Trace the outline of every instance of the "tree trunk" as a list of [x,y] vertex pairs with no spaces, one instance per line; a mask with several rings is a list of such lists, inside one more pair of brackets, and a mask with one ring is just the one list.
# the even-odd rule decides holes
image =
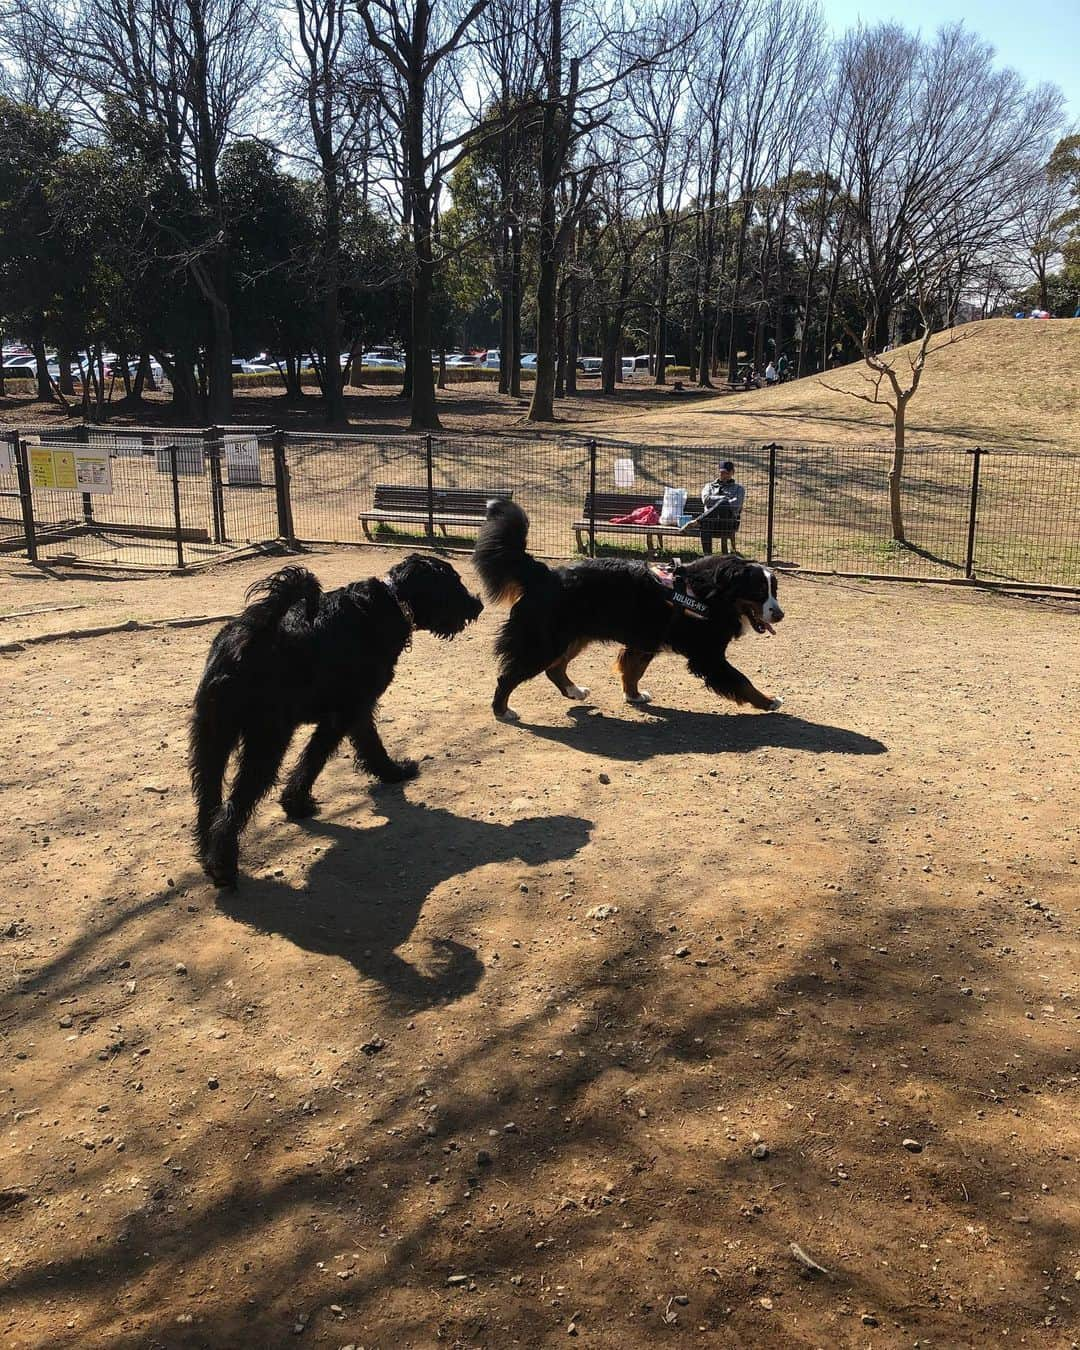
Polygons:
[[59,378],[58,383],[60,394],[74,396],[76,392],[72,372],[72,353],[70,347],[62,345],[58,347]]
[[36,329],[30,344],[36,363],[37,401],[53,401],[53,394],[52,387],[48,372],[44,338],[41,329]]
[[325,353],[323,389],[327,418],[332,426],[343,426],[346,422],[344,395],[344,374],[340,361],[341,338],[339,264],[340,233],[336,219],[336,207],[328,206],[325,244],[326,248],[326,287],[322,305],[322,343]]
[[580,353],[580,317],[582,286],[580,278],[575,272],[571,274],[569,285],[569,315],[568,322],[569,328],[565,383],[566,396],[576,396],[578,392],[577,383],[577,364]]
[[548,422],[554,419],[556,316],[556,294],[559,266],[559,246],[556,195],[563,164],[561,120],[570,114],[563,101],[562,80],[562,0],[549,0],[550,44],[546,53],[547,87],[541,125],[539,178],[540,200],[537,242],[538,264],[537,299],[537,359],[534,388],[528,418],[532,422]]
[[512,276],[511,283],[511,311],[509,361],[509,390],[512,397],[522,398],[521,373],[522,341],[522,303],[524,279],[523,274],[523,244],[521,226],[515,222],[511,231]]
[[666,384],[666,355],[668,320],[668,303],[670,278],[672,227],[671,222],[666,219],[662,231],[661,246],[660,273],[658,290],[657,309],[655,367],[655,384],[661,386]]
[[207,296],[211,329],[208,356],[207,383],[207,418],[214,425],[224,425],[230,423],[232,416],[232,349],[231,318],[227,301],[228,291],[228,256],[224,245],[217,245],[207,266],[210,284]]
[[556,367],[555,339],[556,333],[556,298],[558,265],[552,251],[540,259],[537,287],[537,358],[534,390],[527,420],[548,422],[554,420],[554,390]]
[[903,517],[901,495],[905,448],[905,423],[906,401],[902,396],[898,400],[894,410],[894,455],[889,478],[889,492],[890,514],[893,539],[901,544],[906,542]]
[[422,205],[419,196],[414,199],[414,240],[416,269],[413,281],[411,313],[412,388],[410,429],[416,431],[441,430],[441,424],[437,412],[434,371],[431,358],[432,342],[432,300],[435,264],[431,252],[430,223],[427,217],[426,198]]
[[559,281],[557,293],[556,344],[556,372],[554,393],[556,398],[565,398],[566,386],[567,344],[566,281],[565,277]]

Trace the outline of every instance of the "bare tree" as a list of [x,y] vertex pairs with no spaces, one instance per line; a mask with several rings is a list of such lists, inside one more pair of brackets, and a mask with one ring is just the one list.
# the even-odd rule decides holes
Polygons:
[[432,300],[437,262],[434,243],[434,222],[442,180],[468,151],[477,131],[480,119],[459,102],[457,124],[432,123],[430,103],[435,77],[447,74],[443,66],[475,36],[475,24],[492,0],[473,0],[436,13],[434,0],[357,0],[370,45],[386,59],[390,74],[378,90],[381,103],[401,136],[404,185],[403,207],[411,232],[413,263],[410,343],[411,351],[411,428],[421,430],[439,429],[432,361]]
[[1060,256],[1068,238],[1070,221],[1069,208],[1072,195],[1068,184],[1062,177],[1049,175],[1044,172],[1023,175],[1023,191],[1016,215],[1016,227],[1021,265],[1034,279],[1038,287],[1040,308],[1049,310],[1048,278],[1053,261]]
[[350,0],[292,0],[292,19],[283,53],[311,150],[300,158],[313,166],[320,181],[321,255],[313,269],[321,295],[322,386],[328,418],[333,425],[345,423],[343,370],[339,357],[341,346],[342,235],[344,203],[350,184],[358,172],[358,161],[370,151],[369,121],[373,99],[372,79],[357,54],[355,37],[356,11]]
[[875,334],[879,330],[871,296],[866,312],[866,320],[858,339],[863,362],[870,374],[862,374],[870,392],[845,389],[820,380],[824,387],[871,404],[883,404],[892,411],[894,434],[893,459],[888,479],[890,515],[893,540],[906,543],[902,497],[902,487],[906,442],[906,415],[908,406],[918,391],[928,356],[967,337],[962,330],[949,329],[936,344],[932,343],[939,291],[947,264],[928,274],[911,240],[903,272],[908,288],[904,297],[917,311],[921,331],[914,354],[905,353],[908,370],[901,375],[899,354],[878,354],[875,345]]
[[1014,196],[1001,194],[1000,188],[1022,164],[1047,158],[1050,133],[1060,117],[1061,95],[1048,85],[1029,91],[1014,71],[994,68],[992,50],[960,25],[945,26],[929,45],[892,23],[849,33],[842,46],[840,92],[851,172],[853,207],[861,270],[877,315],[873,342],[878,351],[888,342],[893,307],[906,288],[904,268],[912,244],[926,267],[936,268],[945,254],[971,253],[969,234],[981,236],[1017,204]]
[[807,72],[815,70],[822,37],[821,13],[804,0],[769,0],[754,14],[754,23],[735,81],[734,123],[736,180],[735,185],[738,219],[730,291],[730,321],[728,339],[728,376],[733,381],[737,374],[738,316],[741,288],[745,272],[747,241],[756,195],[762,185],[774,178],[785,154],[788,115],[791,107],[800,104],[807,85]]
[[665,385],[669,295],[673,244],[690,171],[691,144],[685,117],[694,47],[693,39],[701,26],[696,5],[689,0],[678,0],[644,17],[646,26],[654,30],[652,45],[665,54],[647,64],[628,81],[629,104],[634,114],[643,153],[643,168],[651,189],[651,206],[655,211],[658,224],[657,284],[655,338],[655,384]]
[[[256,0],[79,0],[71,9],[51,7],[46,0],[17,0],[26,16],[23,31],[33,37],[36,60],[56,86],[64,88],[67,107],[85,136],[108,129],[119,105],[148,138],[151,154],[164,154],[171,168],[187,180],[198,206],[184,227],[177,218],[153,223],[172,243],[167,263],[189,272],[207,308],[208,416],[218,422],[229,419],[232,393],[232,336],[228,297],[229,273],[227,230],[218,178],[218,164],[226,141],[244,125],[274,58],[266,20]],[[191,386],[194,353],[178,354],[172,364],[176,386]]]

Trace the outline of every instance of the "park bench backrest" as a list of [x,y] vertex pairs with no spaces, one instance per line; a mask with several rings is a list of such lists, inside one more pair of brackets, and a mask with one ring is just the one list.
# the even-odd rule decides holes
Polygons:
[[[609,520],[614,516],[626,515],[643,506],[653,506],[659,511],[662,505],[663,493],[656,495],[644,490],[640,493],[628,492],[600,492],[586,494],[583,510],[583,519]],[[688,497],[684,509],[685,513],[692,516],[700,515],[704,508],[700,497]]]
[[[512,490],[499,488],[485,489],[451,488],[433,488],[431,500],[434,512],[441,515],[454,515],[483,516],[487,501],[493,498],[512,500]],[[374,496],[374,509],[382,511],[410,511],[423,512],[428,509],[428,492],[426,487],[376,484]]]

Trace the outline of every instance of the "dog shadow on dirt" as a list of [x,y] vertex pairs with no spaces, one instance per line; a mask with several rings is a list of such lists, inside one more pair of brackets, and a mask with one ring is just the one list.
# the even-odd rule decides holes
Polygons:
[[820,753],[875,755],[887,753],[888,747],[880,740],[846,728],[810,721],[790,714],[725,711],[702,713],[649,704],[642,714],[608,715],[589,705],[579,704],[566,709],[572,724],[546,724],[523,720],[516,725],[528,733],[584,752],[615,760],[636,761],[662,755],[693,753],[737,753],[770,747]]
[[381,824],[360,829],[318,818],[296,823],[311,839],[327,845],[299,887],[282,880],[242,875],[238,891],[218,893],[217,908],[236,921],[280,936],[313,953],[342,957],[362,975],[381,985],[390,1001],[414,1009],[455,1000],[475,990],[485,970],[476,950],[451,933],[423,938],[421,964],[413,964],[396,950],[411,939],[427,896],[442,883],[488,864],[516,860],[531,866],[572,858],[588,841],[593,822],[580,817],[561,815],[528,818],[506,823],[474,819],[407,799],[400,790],[380,790],[374,800],[385,818]]

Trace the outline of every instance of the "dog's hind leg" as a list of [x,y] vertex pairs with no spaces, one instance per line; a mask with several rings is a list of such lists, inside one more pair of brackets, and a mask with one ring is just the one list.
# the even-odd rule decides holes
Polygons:
[[258,803],[271,788],[291,736],[291,731],[261,729],[257,735],[245,734],[236,773],[228,799],[216,814],[209,827],[204,867],[211,879],[219,886],[235,885],[238,866],[239,837]]
[[388,754],[382,742],[373,716],[369,716],[350,731],[349,738],[354,748],[358,765],[386,784],[400,783],[416,777],[419,771],[418,763],[410,759],[395,761]]
[[639,682],[656,653],[630,648],[621,648],[616,661],[616,668],[621,678],[626,701],[633,704],[645,704],[651,702],[652,696],[647,690],[639,689]]
[[588,696],[589,689],[578,686],[568,677],[567,666],[588,644],[584,641],[579,641],[572,644],[560,658],[548,667],[545,673],[566,698],[583,702]]
[[279,801],[288,816],[295,819],[310,817],[316,813],[317,805],[311,794],[311,789],[330,756],[336,750],[344,736],[344,730],[337,721],[323,721],[318,724],[287,779]]
[[519,720],[519,716],[508,704],[509,697],[518,686],[546,670],[549,658],[526,661],[516,658],[510,658],[505,664],[498,680],[492,706],[494,714],[498,720],[510,722]]

